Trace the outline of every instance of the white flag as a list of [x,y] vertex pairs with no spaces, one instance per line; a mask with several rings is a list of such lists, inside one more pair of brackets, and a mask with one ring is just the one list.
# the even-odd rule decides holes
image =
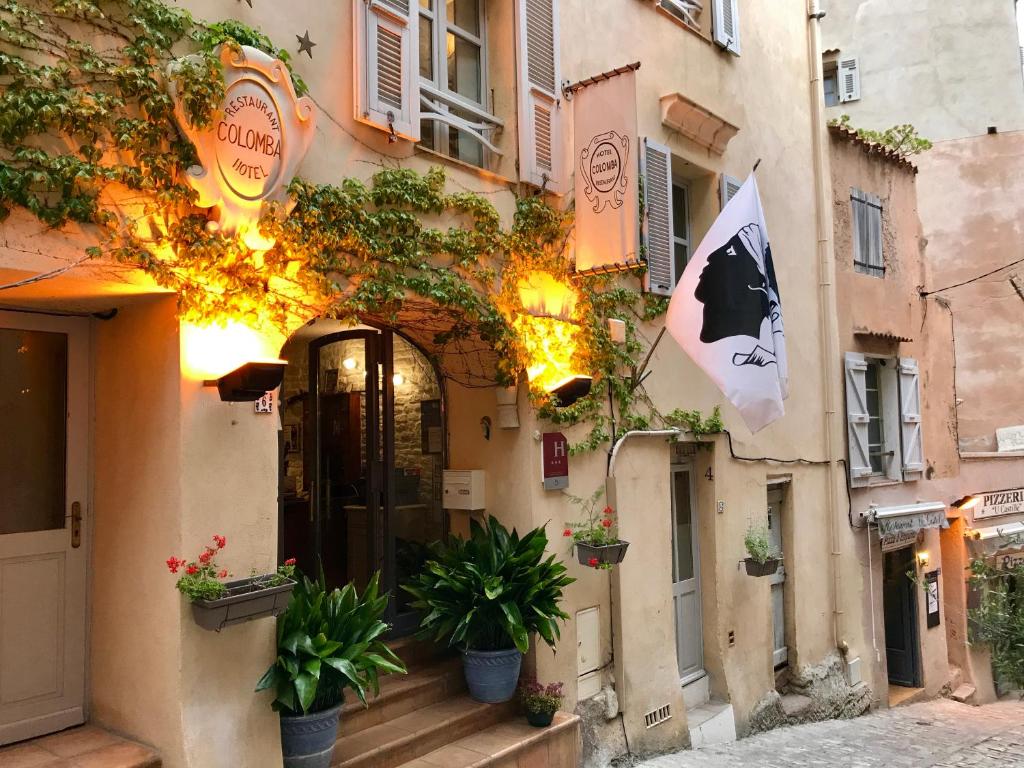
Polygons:
[[750,431],[756,432],[784,415],[783,401],[788,395],[788,370],[780,296],[756,180],[752,173],[732,199],[728,202],[689,261],[671,298],[666,321],[667,330],[715,383],[740,412]]

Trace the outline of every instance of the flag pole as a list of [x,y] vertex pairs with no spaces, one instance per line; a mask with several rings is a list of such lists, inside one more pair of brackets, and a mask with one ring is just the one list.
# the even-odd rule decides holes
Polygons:
[[758,158],[754,164],[752,169],[752,173],[756,172],[757,169],[761,161],[761,158]]

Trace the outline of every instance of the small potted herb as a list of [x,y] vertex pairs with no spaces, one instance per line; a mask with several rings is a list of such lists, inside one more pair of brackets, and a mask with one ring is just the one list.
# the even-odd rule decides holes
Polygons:
[[586,512],[586,520],[581,522],[569,522],[563,532],[563,536],[572,539],[579,563],[593,568],[610,569],[612,565],[623,562],[629,543],[618,538],[617,518],[615,511],[611,506],[605,506],[601,511],[597,511],[597,504],[603,493],[603,488],[599,488],[587,499],[566,494],[573,503],[581,507]]
[[744,560],[747,574],[755,577],[770,576],[776,572],[781,561],[781,554],[771,546],[767,527],[763,525],[759,526],[750,525],[745,535],[744,543],[749,556]]
[[520,700],[525,711],[528,723],[535,727],[546,727],[551,725],[555,713],[561,706],[563,698],[563,682],[551,683],[545,686],[533,678],[522,683],[519,690]]
[[173,556],[167,559],[166,564],[172,575],[181,573],[176,584],[177,589],[191,601],[194,621],[204,629],[218,631],[225,627],[263,617],[278,616],[287,608],[290,594],[295,585],[293,578],[295,559],[289,559],[273,573],[260,575],[254,573],[245,579],[229,581],[230,573],[216,564],[216,557],[226,546],[226,537],[213,535],[214,546],[207,546],[195,560],[189,561]]

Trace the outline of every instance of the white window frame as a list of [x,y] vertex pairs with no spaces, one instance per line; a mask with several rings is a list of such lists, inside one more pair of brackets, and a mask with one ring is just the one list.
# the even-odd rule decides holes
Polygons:
[[[877,444],[881,467],[877,469],[873,464],[868,483],[902,481],[902,468],[901,421],[899,381],[899,360],[895,357],[865,355],[865,361],[869,368],[875,368],[879,391],[879,411],[877,415],[868,413],[869,419],[879,419],[881,429],[881,443]],[[868,451],[871,458],[873,445],[869,442]]]
[[[851,209],[851,229],[853,240],[853,262],[855,271],[875,277],[884,278],[886,270],[883,248],[884,236],[884,207],[880,198],[876,196],[851,187],[850,191]],[[862,253],[862,227],[868,227],[868,231],[864,234],[864,239],[871,239],[876,241],[870,246],[867,254]],[[877,238],[872,237],[871,224],[871,217],[877,217]],[[859,214],[859,206],[863,206],[863,215]]]
[[[838,68],[837,62],[833,61],[827,61],[823,63],[822,79],[824,104],[826,108],[837,106],[841,103],[841,98]],[[826,85],[830,80],[833,84],[833,91],[834,101],[830,103],[828,97],[828,92]]]
[[656,0],[658,7],[670,14],[679,21],[696,31],[701,32],[701,17],[705,8],[699,0]]
[[[432,0],[433,9],[424,8],[417,0],[410,0],[416,3],[421,23],[431,23],[431,58],[433,79],[426,78],[419,73],[419,57],[415,62],[420,85],[420,119],[433,122],[434,145],[431,149],[440,154],[476,165],[473,161],[451,155],[447,128],[456,127],[466,139],[478,142],[482,147],[480,167],[488,167],[490,163],[489,153],[502,154],[492,140],[493,132],[503,127],[502,122],[493,116],[487,104],[489,97],[488,68],[488,40],[486,0],[477,0],[480,33],[476,35],[448,22],[445,0]],[[476,102],[449,88],[447,58],[447,35],[450,29],[458,36],[480,47],[480,101]]]

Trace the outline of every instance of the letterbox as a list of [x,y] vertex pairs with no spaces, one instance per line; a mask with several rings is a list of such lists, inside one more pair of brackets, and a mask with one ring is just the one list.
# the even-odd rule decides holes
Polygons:
[[485,508],[485,470],[445,470],[443,476],[443,502],[444,508],[452,510],[481,510]]

